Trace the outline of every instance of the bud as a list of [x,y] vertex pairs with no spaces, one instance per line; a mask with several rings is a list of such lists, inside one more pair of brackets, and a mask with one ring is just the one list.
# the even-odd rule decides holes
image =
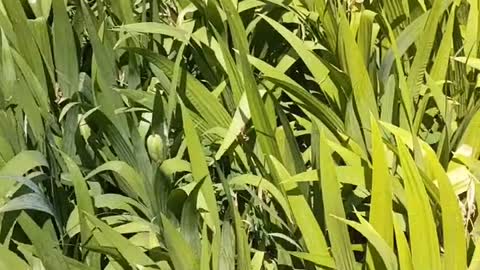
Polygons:
[[163,139],[160,135],[156,134],[151,134],[147,139],[147,148],[151,159],[157,162],[161,162],[163,160],[164,156],[164,144]]

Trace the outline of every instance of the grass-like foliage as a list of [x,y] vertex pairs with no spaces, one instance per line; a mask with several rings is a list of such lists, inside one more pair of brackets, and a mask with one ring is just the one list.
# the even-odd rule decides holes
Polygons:
[[139,269],[217,270],[354,269],[449,270],[480,269],[480,221],[477,208],[480,203],[480,2],[476,0],[0,0],[0,269],[93,270]]

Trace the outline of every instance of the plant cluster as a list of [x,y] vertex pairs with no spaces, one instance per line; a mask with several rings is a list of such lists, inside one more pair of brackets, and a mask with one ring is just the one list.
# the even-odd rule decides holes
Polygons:
[[33,0],[0,0],[0,269],[95,270],[137,269],[184,270],[381,269],[449,270],[480,269],[480,224],[477,207],[480,203],[480,125],[479,73],[480,3],[475,0]]

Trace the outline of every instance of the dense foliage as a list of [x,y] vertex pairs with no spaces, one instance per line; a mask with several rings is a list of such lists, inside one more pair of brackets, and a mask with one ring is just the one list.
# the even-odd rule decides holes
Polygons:
[[0,0],[0,269],[176,269],[180,270],[361,269],[480,269],[480,223],[476,206],[480,204],[480,121],[479,74],[480,2],[476,0],[89,0]]

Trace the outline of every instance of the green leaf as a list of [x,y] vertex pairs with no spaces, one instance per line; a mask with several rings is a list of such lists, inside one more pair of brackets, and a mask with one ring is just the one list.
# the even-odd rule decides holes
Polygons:
[[252,258],[251,265],[252,266],[251,269],[254,270],[261,270],[264,259],[265,252],[259,251],[257,251]]
[[478,48],[479,26],[480,28],[479,19],[479,9],[480,7],[478,1],[472,0],[468,0],[469,9],[465,34],[464,47],[465,54],[470,57],[474,58],[478,57],[478,52],[479,46]]
[[222,56],[225,63],[224,68],[228,76],[230,87],[229,92],[225,91],[223,95],[228,108],[235,107],[233,106],[238,105],[243,93],[245,92],[244,88],[242,84],[241,74],[231,54],[230,53],[229,48],[223,37],[221,37],[216,31],[215,34],[222,54],[218,56],[220,62]]
[[16,254],[8,249],[9,248],[5,246],[0,244],[0,257],[2,258],[0,261],[0,269],[30,270],[31,268],[29,265]]
[[425,70],[431,55],[437,28],[439,22],[445,10],[449,4],[453,0],[447,0],[445,1],[434,1],[429,15],[422,33],[419,37],[418,42],[417,51],[410,70],[407,80],[408,89],[412,92],[413,96],[417,95],[419,91],[419,88],[423,82]]
[[[11,98],[13,94],[12,88],[17,76],[16,77],[16,73],[12,53],[12,49],[9,45],[9,43],[5,34],[5,31],[1,31],[2,39],[1,38],[2,43],[1,50],[1,75],[2,81],[0,91],[0,98],[7,99]],[[0,104],[4,105],[4,100],[2,100]]]
[[[216,162],[216,168],[222,182],[222,185],[226,194],[227,194],[227,198],[231,212],[231,216],[233,217],[234,225],[235,238],[237,259],[237,269],[242,270],[250,270],[250,247],[248,242],[248,238],[246,234],[242,219],[236,206],[228,184],[221,169]],[[235,255],[229,258],[232,266],[236,265],[235,264]],[[228,236],[226,239],[222,234],[223,247],[226,244],[225,241],[228,241]],[[226,222],[225,221],[222,230],[225,229]],[[224,267],[219,267],[222,269]]]
[[362,55],[363,62],[367,68],[370,62],[370,58],[372,53],[375,48],[373,38],[372,40],[372,35],[374,35],[374,24],[373,24],[376,14],[375,12],[368,10],[363,10],[361,14],[357,36],[358,47]]
[[319,165],[318,174],[321,184],[321,189],[323,201],[326,224],[328,230],[328,234],[331,244],[332,253],[337,266],[342,269],[355,269],[354,263],[355,261],[351,247],[347,226],[334,217],[334,216],[345,219],[345,212],[340,190],[340,184],[335,173],[335,165],[331,156],[331,152],[325,137],[326,135],[322,129],[320,132],[320,151],[318,163]]
[[48,94],[45,87],[43,87],[38,79],[37,75],[35,75],[33,71],[30,67],[26,59],[19,54],[15,51],[12,51],[12,55],[14,60],[16,64],[19,68],[29,90],[31,95],[33,96],[41,112],[43,117],[47,119],[52,117],[47,113],[49,113],[49,109]]
[[55,217],[54,210],[50,204],[45,197],[40,194],[36,193],[29,193],[14,198],[9,201],[0,207],[0,213],[3,213],[11,211],[26,210],[34,210],[41,211]]
[[152,216],[149,209],[147,209],[144,205],[133,199],[129,197],[118,194],[113,194],[108,193],[104,194],[98,195],[94,197],[94,204],[96,208],[106,208],[123,210],[133,215],[137,215],[139,211],[146,215],[150,218]]
[[69,156],[62,152],[60,152],[65,162],[69,172],[70,178],[73,183],[74,188],[78,206],[79,216],[81,235],[82,244],[86,244],[90,237],[91,233],[88,228],[85,217],[82,213],[84,212],[94,216],[95,213],[91,197],[90,198],[88,187],[86,181],[83,176],[80,170],[73,160]]
[[54,47],[55,69],[59,86],[65,97],[70,97],[77,91],[79,83],[79,72],[77,52],[73,31],[71,26],[69,20],[64,0],[53,0],[52,4],[53,12],[53,43]]
[[335,262],[329,254],[318,254],[314,253],[296,252],[290,252],[288,253],[296,257],[313,263],[319,266],[324,266],[330,268],[335,268]]
[[[231,118],[212,93],[201,83],[193,76],[185,70],[181,70],[181,74],[186,74],[186,82],[185,95],[188,100],[203,118],[213,127],[217,126],[228,127],[231,120]],[[130,50],[146,58],[150,62],[164,72],[167,77],[173,78],[174,68],[174,63],[167,58],[158,54],[155,54],[147,50],[135,48],[131,48]],[[169,84],[167,89],[170,89]]]
[[403,140],[397,136],[397,142],[398,154],[404,175],[405,186],[407,199],[407,209],[412,258],[413,264],[415,269],[441,269],[440,261],[439,246],[434,218],[427,193],[420,174],[416,165],[408,151]]
[[205,222],[202,229],[201,240],[201,249],[200,266],[200,270],[209,270],[210,268],[210,260],[211,254],[210,243],[209,243],[207,227],[206,223]]
[[[395,54],[403,55],[407,50],[418,38],[422,33],[426,22],[430,13],[430,10],[417,17],[396,37],[397,48],[396,49],[392,47],[387,51],[383,59],[380,69],[380,76],[381,80],[385,83],[390,75],[391,68],[394,63],[396,58]],[[397,52],[394,51],[397,50]]]
[[53,57],[51,49],[51,44],[49,32],[49,26],[48,22],[47,17],[41,17],[34,20],[29,20],[28,23],[29,26],[33,35],[41,56],[46,69],[51,78],[55,77],[54,76],[54,70]]
[[116,114],[115,110],[123,105],[122,101],[119,95],[112,90],[112,86],[116,83],[117,73],[115,65],[115,58],[113,50],[107,46],[106,42],[102,42],[101,37],[95,23],[92,11],[84,1],[79,1],[81,6],[81,14],[83,15],[83,19],[93,51],[94,60],[92,66],[96,80],[101,91],[95,91],[96,104],[101,106],[100,108],[116,127],[123,137],[129,137],[126,118],[123,114]]
[[[340,21],[339,30],[340,38],[342,46],[340,47],[345,68],[350,77],[355,104],[363,129],[370,129],[370,114],[377,120],[379,117],[376,99],[375,92],[368,73],[366,64],[364,63],[357,44],[352,33],[348,22],[343,10],[339,10],[339,14]],[[368,146],[370,142],[369,137],[365,137]]]
[[183,126],[190,160],[193,179],[197,182],[203,181],[201,188],[201,193],[205,199],[208,212],[204,214],[205,221],[210,227],[213,230],[214,234],[212,242],[212,261],[213,265],[217,265],[218,263],[220,244],[220,221],[216,202],[215,193],[213,189],[212,182],[201,143],[193,125],[192,121],[188,112],[182,103],[182,110]]
[[465,240],[465,231],[462,211],[460,208],[460,202],[456,195],[455,191],[451,182],[433,150],[428,147],[424,148],[426,166],[427,166],[430,173],[437,181],[440,195],[440,203],[442,218],[442,228],[444,245],[444,255],[442,263],[446,269],[467,269],[467,244]]
[[[227,151],[237,139],[240,134],[244,131],[247,124],[251,120],[251,115],[246,94],[243,94],[239,102],[232,120],[225,135],[221,144],[215,156],[217,160],[221,158]],[[260,94],[263,96],[264,92]]]
[[[390,269],[394,270],[398,269],[397,260],[392,248],[378,232],[374,229],[372,225],[367,222],[357,211],[356,215],[360,222],[360,223],[355,222],[342,218],[336,217],[341,221],[350,226],[362,234],[368,240],[372,247],[377,251],[379,255],[378,259],[382,259],[385,264],[385,269]],[[381,268],[375,268],[380,270]]]
[[288,202],[280,190],[275,187],[271,182],[265,179],[260,176],[245,174],[238,176],[234,177],[227,182],[235,189],[245,189],[247,185],[251,185],[256,187],[259,189],[263,189],[269,193],[277,202],[281,207],[289,219],[292,220],[292,214]]
[[21,176],[31,170],[37,167],[49,167],[48,163],[44,157],[43,154],[37,151],[23,151],[10,160],[7,164],[0,169],[0,175],[5,176]]
[[135,18],[134,17],[133,3],[131,1],[127,0],[118,0],[116,1],[111,3],[112,7],[116,14],[118,16],[125,22],[131,24],[129,23],[133,23]]
[[456,155],[469,157],[477,160],[480,156],[480,140],[478,140],[478,135],[477,131],[479,130],[480,126],[480,108],[473,115],[470,119],[467,126],[462,135],[455,153]]
[[[136,265],[144,266],[153,265],[154,263],[143,251],[140,247],[134,246],[130,241],[114,230],[111,227],[92,215],[85,212],[81,212],[79,216],[84,216],[89,228],[91,233],[101,248],[112,248],[116,249],[121,256],[131,265],[138,266]],[[87,248],[95,249],[97,244],[87,244]]]
[[183,124],[191,166],[192,173],[193,177],[196,182],[204,181],[201,188],[201,192],[205,197],[209,212],[208,215],[213,223],[210,225],[215,225],[214,230],[219,228],[220,224],[214,191],[212,187],[212,182],[203,150],[202,146],[189,115],[189,114],[182,105],[182,112]]
[[453,58],[454,60],[465,64],[468,66],[477,70],[480,70],[480,59],[478,58],[468,57],[462,56],[458,56],[460,57],[455,57]]
[[176,27],[167,24],[152,22],[143,22],[139,23],[132,23],[120,26],[113,29],[117,31],[136,32],[142,33],[157,34],[173,37],[180,41],[187,41],[188,32],[180,28]]
[[[288,118],[280,104],[276,101],[274,101],[277,114],[281,124],[281,127],[277,128],[277,134],[276,132],[277,141],[281,151],[282,160],[287,164],[287,168],[291,174],[297,174],[306,170],[302,156],[300,148],[297,143],[296,138],[293,131]],[[306,186],[300,185],[302,190],[306,191]]]
[[123,184],[122,187],[124,187],[126,192],[130,195],[130,197],[143,199],[145,200],[148,198],[146,193],[145,184],[142,177],[130,166],[126,163],[121,161],[109,161],[96,168],[89,173],[85,178],[87,180],[101,173],[106,171],[110,171],[114,172],[119,175],[121,180],[123,180]]
[[48,17],[48,15],[49,15],[52,2],[52,0],[34,1],[30,0],[28,2],[32,8],[32,9],[37,17]]
[[[48,163],[44,157],[40,152],[34,151],[25,151],[18,154],[10,160],[0,169],[0,176],[4,177],[17,176],[22,176],[29,171],[38,167],[48,167]],[[15,182],[11,180],[3,179],[0,183],[0,196],[4,197],[15,184]]]
[[249,61],[258,69],[263,73],[263,76],[275,83],[285,88],[285,92],[295,100],[298,104],[298,105],[303,107],[309,112],[322,121],[333,133],[342,132],[344,131],[344,123],[330,107],[320,101],[303,88],[303,87],[280,71],[261,60],[252,56],[249,56]]
[[58,248],[58,244],[54,240],[50,238],[50,234],[43,229],[40,228],[26,213],[22,212],[18,218],[18,222],[32,243],[37,255],[41,260],[46,269],[57,270],[61,270],[70,269],[66,261],[61,252]]
[[398,255],[398,257],[400,269],[405,270],[414,270],[411,255],[411,251],[404,233],[401,229],[399,223],[396,218],[395,220],[394,218],[394,227],[395,237]]
[[41,56],[35,41],[34,36],[31,31],[28,25],[27,17],[22,6],[21,1],[17,1],[3,0],[3,5],[9,17],[15,33],[17,37],[17,41],[15,45],[20,53],[24,59],[28,59],[28,63],[35,76],[40,84],[42,89],[47,89],[46,84],[46,79],[44,73],[43,65]]
[[188,243],[176,229],[167,218],[167,217],[162,215],[162,221],[164,232],[164,236],[165,240],[168,250],[168,252],[172,260],[175,269],[184,270],[193,270],[198,269],[198,259],[194,256],[194,252],[190,247]]
[[[308,251],[312,253],[321,253],[328,254],[328,249],[324,235],[307,201],[304,196],[300,191],[296,183],[292,182],[287,186],[285,188],[287,200],[289,204],[294,220],[303,236]],[[291,177],[283,165],[273,157],[270,156],[267,160],[275,180],[278,184],[284,179],[288,179]]]
[[272,155],[277,158],[280,158],[280,155],[277,143],[274,136],[274,129],[266,116],[267,112],[257,87],[253,72],[247,57],[249,54],[249,47],[246,33],[240,16],[233,3],[228,0],[220,0],[226,13],[230,30],[232,33],[233,43],[238,52],[237,63],[240,67],[241,74],[254,126],[259,144],[262,149],[264,155]]
[[111,119],[105,114],[101,111],[94,109],[84,115],[86,121],[89,126],[101,131],[105,137],[109,142],[114,150],[119,159],[123,160],[131,166],[137,168],[137,171],[140,172],[147,173],[145,169],[148,164],[141,163],[137,162],[136,158],[131,141],[129,139],[128,135],[122,132],[118,127],[113,121],[115,119]]
[[[391,181],[392,177],[389,172],[386,153],[382,138],[382,134],[375,119],[372,118],[371,122],[372,132],[372,155],[373,171],[372,182],[371,201],[369,221],[371,225],[378,233],[389,247],[393,247],[393,221],[391,213],[392,209],[392,201],[393,197]],[[379,268],[378,263],[380,257],[369,252],[368,255],[375,265],[375,268]]]
[[[447,26],[442,40],[439,47],[437,55],[430,72],[430,75],[433,82],[429,84],[432,92],[432,95],[438,107],[443,118],[448,121],[447,111],[449,111],[447,100],[446,96],[442,92],[441,86],[434,84],[434,82],[445,80],[447,79],[446,77],[449,65],[450,58],[450,54],[452,50],[453,37],[453,33],[455,17],[453,14],[456,14],[456,5],[452,5],[451,12],[452,15],[448,18]],[[447,122],[447,131],[451,132],[451,124]]]
[[340,98],[339,94],[340,92],[332,79],[329,75],[330,72],[328,67],[305,45],[303,41],[299,39],[296,35],[292,33],[286,28],[274,20],[265,16],[261,17],[272,26],[292,47],[298,54],[307,66],[312,73],[316,81],[336,106],[337,109],[342,107]]

